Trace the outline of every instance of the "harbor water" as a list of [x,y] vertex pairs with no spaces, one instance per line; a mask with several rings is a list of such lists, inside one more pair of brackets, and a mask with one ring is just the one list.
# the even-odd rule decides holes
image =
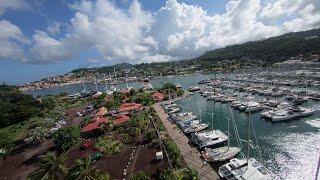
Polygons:
[[[257,139],[255,142],[253,131],[251,134],[255,149],[250,152],[250,157],[254,157],[269,169],[283,179],[298,180],[311,180],[315,179],[320,153],[320,116],[319,112],[310,117],[279,123],[274,123],[261,119],[259,113],[247,115],[243,113],[233,110],[234,118],[239,132],[240,138],[246,140],[248,132],[248,119],[251,119]],[[202,121],[210,124],[209,128],[220,129],[227,132],[227,117],[230,117],[230,109],[228,104],[216,103],[212,101],[208,101],[198,93],[193,93],[195,94],[178,102],[182,107],[182,111],[190,111],[199,117]],[[150,81],[153,87],[160,87],[164,82],[180,83],[185,90],[191,86],[196,86],[199,80],[213,77],[213,75],[194,75],[192,76],[180,76],[167,78],[155,79]],[[25,92],[34,96],[40,95],[57,94],[60,92],[75,93],[82,91],[82,83],[73,85],[36,90]],[[231,134],[231,145],[237,145],[232,124],[230,124]],[[139,82],[128,83],[130,87],[138,88],[143,84]],[[246,143],[242,140],[242,153],[246,155]],[[317,106],[318,102],[309,100],[307,106]],[[87,90],[93,90],[95,86],[92,84],[86,84]],[[98,85],[100,91],[104,90],[105,85]],[[127,84],[120,84],[118,88],[123,88]],[[261,154],[260,154],[256,145],[259,145]]]

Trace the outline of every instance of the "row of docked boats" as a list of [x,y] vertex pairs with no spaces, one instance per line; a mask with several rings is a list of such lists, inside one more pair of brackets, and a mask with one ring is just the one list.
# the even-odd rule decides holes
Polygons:
[[[176,124],[181,130],[183,132],[190,138],[190,142],[197,146],[200,151],[201,149],[202,156],[209,162],[218,162],[225,161],[232,158],[238,154],[239,154],[241,149],[238,147],[230,147],[228,142],[228,146],[224,146],[229,140],[229,132],[227,136],[223,131],[216,129],[211,128],[211,130],[207,130],[209,125],[205,123],[202,123],[200,119],[195,115],[191,112],[181,112],[177,113],[169,114],[171,121]],[[180,105],[172,103],[170,104],[162,106],[167,112],[171,111],[170,107],[173,106],[175,107]]]
[[[241,152],[241,143],[238,144],[238,146],[230,146],[230,124],[235,125],[234,118],[226,118],[228,122],[228,131],[224,132],[221,130],[212,128],[208,131],[207,129],[209,125],[201,122],[201,117],[200,119],[195,115],[191,112],[178,112],[176,113],[170,113],[169,115],[171,122],[175,123],[181,130],[183,132],[190,138],[190,142],[194,144],[199,149],[204,160],[210,163],[221,162],[227,162],[219,168],[218,174],[219,174],[221,178],[229,180],[235,180],[239,179],[246,180],[259,180],[265,179],[269,180],[273,179],[277,179],[275,175],[261,164],[254,158],[249,158],[249,155],[246,159],[242,158],[236,158]],[[179,107],[181,106],[174,103],[169,103],[171,104],[163,105],[163,108],[168,112],[172,111],[171,107]],[[239,137],[239,135],[236,128],[234,126],[234,132],[236,137]],[[212,114],[212,123],[213,125],[214,114]],[[238,138],[236,142],[240,142],[240,138]],[[230,107],[230,113],[232,113],[232,109]],[[230,121],[234,121],[231,124]]]
[[257,97],[246,94],[241,97],[234,93],[226,92],[220,89],[202,88],[204,89],[198,92],[209,101],[213,101],[223,103],[229,103],[232,108],[241,112],[252,113],[256,113],[260,112],[261,117],[267,120],[270,120],[274,122],[285,121],[295,119],[312,115],[317,111],[313,108],[308,108],[300,106],[301,102],[302,103],[308,100],[304,97],[299,97],[293,96],[296,98],[292,101],[288,101],[286,97],[284,100],[280,100],[272,98],[257,99]]

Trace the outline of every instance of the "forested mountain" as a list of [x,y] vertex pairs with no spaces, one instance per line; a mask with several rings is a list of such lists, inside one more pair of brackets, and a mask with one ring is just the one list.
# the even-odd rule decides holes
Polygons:
[[229,46],[211,51],[206,52],[205,54],[195,59],[203,60],[226,59],[238,59],[243,57],[247,57],[253,59],[260,59],[271,62],[287,59],[288,57],[295,56],[301,54],[316,53],[320,53],[320,29],[314,29],[312,30],[285,34],[280,36],[274,37],[259,41],[253,41],[235,45]]
[[[115,65],[116,70],[121,70],[131,68],[135,70],[129,74],[132,75],[136,75],[140,76],[147,75],[160,75],[173,74],[182,69],[185,71],[191,67],[197,67],[186,71],[191,72],[198,70],[201,70],[205,72],[210,72],[217,69],[232,69],[257,63],[267,65],[277,62],[283,61],[293,56],[301,55],[301,54],[307,57],[311,54],[315,53],[320,54],[320,29],[314,29],[308,31],[289,33],[279,36],[257,41],[245,42],[247,43],[233,45],[218,49],[206,52],[204,55],[189,60],[185,60],[157,63],[146,64],[146,63],[134,65],[126,63]],[[74,73],[86,72],[113,73],[113,66],[104,66],[106,67],[94,68],[85,68],[72,71]]]

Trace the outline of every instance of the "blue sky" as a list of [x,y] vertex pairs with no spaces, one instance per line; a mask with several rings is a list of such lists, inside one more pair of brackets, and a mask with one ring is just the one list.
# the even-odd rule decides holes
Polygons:
[[319,27],[320,21],[319,3],[315,0],[280,0],[276,1],[270,0],[261,1],[257,0],[236,0],[232,1],[224,0],[138,0],[75,0],[71,1],[65,0],[4,0],[0,5],[0,51],[0,80],[12,84],[29,82],[49,76],[65,73],[75,68],[108,65],[123,62],[135,63],[167,61],[195,57],[206,51],[226,46],[231,44],[244,42],[282,34],[287,32],[305,30]]

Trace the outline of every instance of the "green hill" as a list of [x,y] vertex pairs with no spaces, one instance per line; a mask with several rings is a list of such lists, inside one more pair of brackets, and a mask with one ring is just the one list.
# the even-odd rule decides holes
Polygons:
[[[249,65],[257,64],[257,62],[263,62],[264,65],[269,65],[276,62],[284,61],[291,57],[296,56],[301,54],[307,56],[312,53],[316,53],[320,54],[320,29],[315,29],[307,31],[290,33],[258,41],[252,41],[241,44],[237,44],[206,52],[204,55],[189,60],[171,61],[172,62],[146,63],[134,65],[126,63],[115,65],[117,71],[127,69],[134,68],[130,75],[144,76],[165,75],[177,73],[178,70],[182,68],[186,69],[192,67],[197,67],[187,72],[191,73],[197,70],[201,70],[205,72],[211,72],[215,69],[233,69]],[[106,67],[92,68],[84,68],[71,71],[74,73],[88,72],[101,73],[113,73],[113,66],[104,66]],[[226,60],[232,60],[230,61],[224,61]]]
[[209,60],[232,59],[238,59],[243,57],[247,57],[251,59],[259,59],[271,62],[284,60],[290,57],[302,54],[316,53],[320,53],[320,29],[314,29],[312,30],[285,34],[280,36],[274,37],[259,41],[253,41],[235,45],[227,46],[227,47],[206,52],[205,54],[195,59],[202,60]]
[[71,73],[75,73],[90,72],[108,73],[112,73],[114,70],[114,66],[116,71],[128,69],[131,69],[133,65],[132,65],[128,63],[120,63],[122,64],[118,64],[111,66],[106,66],[94,68],[82,68],[76,69],[72,71],[71,72]]

